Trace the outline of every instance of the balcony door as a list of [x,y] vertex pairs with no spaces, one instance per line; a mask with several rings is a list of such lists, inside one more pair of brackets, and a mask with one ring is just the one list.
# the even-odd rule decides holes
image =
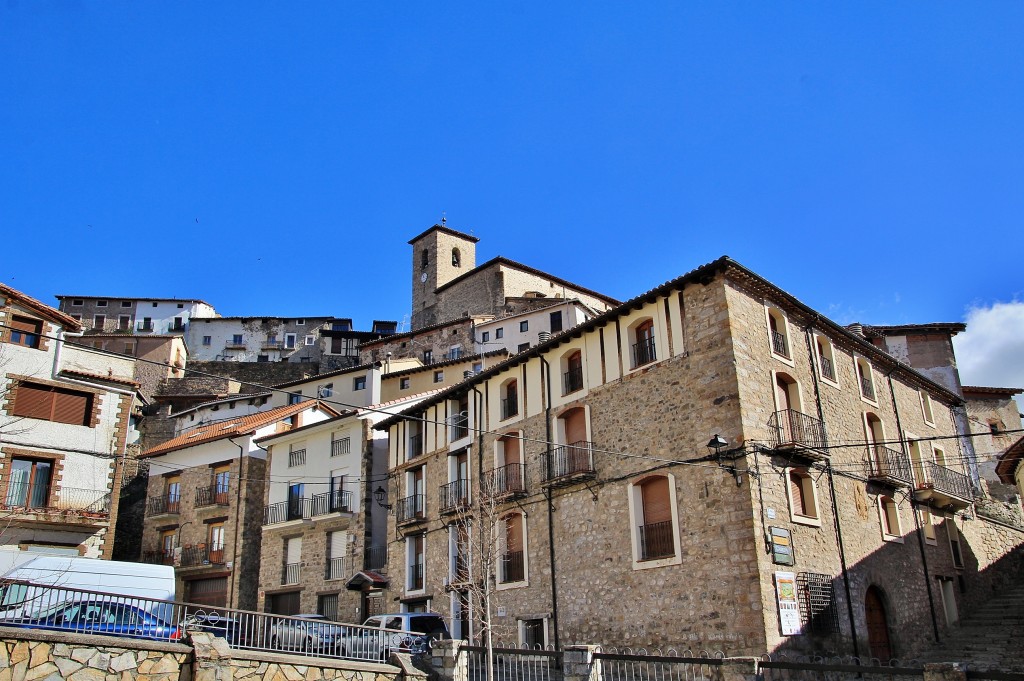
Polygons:
[[16,458],[11,461],[11,468],[6,498],[6,505],[11,506],[33,508],[45,508],[49,503],[52,462]]

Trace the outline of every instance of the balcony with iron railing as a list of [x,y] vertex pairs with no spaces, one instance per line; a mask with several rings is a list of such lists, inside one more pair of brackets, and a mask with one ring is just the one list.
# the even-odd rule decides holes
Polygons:
[[775,354],[788,359],[790,357],[786,335],[776,330],[771,330],[772,345],[772,349]]
[[413,591],[422,590],[424,587],[424,567],[422,563],[417,564],[408,565],[408,576],[407,583],[409,591]]
[[220,485],[214,484],[196,489],[195,496],[195,507],[220,506],[228,506],[230,503],[230,497],[228,487],[222,484]]
[[633,363],[632,367],[636,368],[656,361],[657,357],[656,353],[655,342],[653,338],[641,340],[632,345],[632,355]]
[[139,332],[150,332],[154,331],[154,326],[152,322],[146,322],[138,322],[136,327]]
[[424,441],[422,433],[416,433],[409,436],[409,443],[407,455],[407,458],[413,458],[423,454],[423,447]]
[[284,345],[283,341],[270,341],[269,340],[261,342],[261,349],[266,350],[280,350],[284,349]]
[[468,414],[460,413],[449,418],[450,432],[450,439],[454,442],[469,436],[469,418]]
[[869,378],[862,376],[860,378],[860,383],[861,393],[864,398],[875,402],[875,392],[872,380]]
[[824,357],[820,357],[821,373],[823,377],[833,381],[836,379],[834,366],[831,359]]
[[520,496],[526,493],[525,485],[526,465],[521,463],[511,463],[491,470],[491,488],[490,493],[492,497],[500,498]]
[[513,417],[519,414],[518,403],[518,397],[514,395],[501,399],[501,405],[500,409],[501,413],[501,419],[505,420]]
[[329,558],[326,563],[325,579],[331,580],[334,579],[344,579],[352,575],[353,571],[353,556],[342,556],[344,557]]
[[499,582],[504,584],[524,581],[525,577],[525,565],[524,552],[521,550],[517,551],[508,551],[501,555],[499,561]]
[[151,516],[180,513],[180,495],[176,495],[170,496],[165,495],[157,497],[152,497],[147,500],[147,508],[146,515]]
[[931,462],[920,462],[918,466],[918,477],[915,488],[915,498],[939,507],[951,507],[956,510],[965,508],[973,502],[973,493],[971,484],[968,476],[941,465]]
[[889,448],[883,445],[875,444],[868,444],[868,477],[877,482],[882,482],[897,486],[910,486],[913,481],[913,475],[909,459],[903,452]]
[[313,517],[326,515],[333,513],[353,513],[352,500],[352,492],[339,489],[338,489],[312,496],[311,513]]
[[301,563],[288,563],[283,565],[282,572],[281,584],[286,585],[299,584],[301,573]]
[[306,448],[300,449],[289,451],[288,462],[288,468],[306,465]]
[[594,465],[593,448],[593,442],[579,441],[571,444],[556,447],[545,453],[545,482],[570,484],[579,478],[591,477],[596,473]]
[[772,434],[772,443],[775,449],[787,449],[796,450],[800,453],[812,459],[822,459],[827,457],[827,439],[824,422],[816,418],[792,409],[776,411],[770,416],[768,424]]
[[275,503],[265,506],[264,511],[264,518],[263,525],[269,525],[298,520],[308,519],[312,517],[312,499],[303,497],[301,498],[292,498],[287,501]]
[[331,457],[344,456],[350,454],[351,446],[351,439],[347,437],[331,441]]
[[174,563],[174,547],[166,550],[152,550],[144,551],[142,557],[142,562],[154,564],[173,565]]
[[397,523],[401,524],[419,521],[424,518],[424,494],[413,495],[397,500],[395,506]]
[[209,545],[205,543],[194,545],[185,545],[181,550],[180,567],[192,567],[223,564],[225,561],[225,551],[223,545]]
[[66,487],[62,485],[38,484],[10,480],[0,506],[3,511],[18,514],[43,514],[51,512],[59,512],[68,519],[75,514],[92,517],[109,515],[110,507],[110,493],[105,490]]
[[639,527],[640,547],[640,560],[653,560],[673,556],[675,552],[675,546],[673,528],[673,524],[671,520],[646,524]]
[[441,513],[451,513],[466,509],[469,505],[470,501],[469,492],[469,480],[461,479],[439,486],[439,509]]
[[580,390],[583,388],[583,372],[582,367],[575,367],[563,373],[563,396]]
[[385,569],[388,564],[388,553],[386,545],[373,545],[364,548],[363,555],[363,569],[368,570],[379,571]]

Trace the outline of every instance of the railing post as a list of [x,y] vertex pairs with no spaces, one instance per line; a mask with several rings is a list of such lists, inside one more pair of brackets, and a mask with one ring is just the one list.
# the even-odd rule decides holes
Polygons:
[[438,681],[468,681],[468,655],[463,648],[465,642],[458,639],[451,640],[440,640],[433,642],[431,650],[431,664],[438,677]]
[[589,645],[577,645],[566,647],[563,652],[563,673],[564,681],[602,681],[601,663],[593,659],[593,654],[600,651],[599,646]]

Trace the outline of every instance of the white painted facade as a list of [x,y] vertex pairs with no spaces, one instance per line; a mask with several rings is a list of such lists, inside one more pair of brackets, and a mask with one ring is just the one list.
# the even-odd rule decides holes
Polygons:
[[[204,301],[185,299],[110,298],[92,297],[56,296],[60,301],[60,309],[82,323],[84,330],[96,329],[111,332],[121,330],[120,317],[129,316],[129,329],[122,329],[141,334],[185,333],[191,319],[217,317],[214,307]],[[105,320],[101,329],[96,323],[96,315],[103,315]]]
[[208,424],[243,417],[270,409],[270,396],[266,392],[253,395],[245,395],[241,394],[204,403],[171,415],[175,420],[175,426],[174,435],[177,436],[189,429]]
[[583,323],[593,316],[587,308],[576,301],[571,300],[540,309],[477,323],[474,328],[475,353],[479,354],[505,348],[511,355],[519,352],[521,347],[525,345],[532,347],[538,344],[540,332],[546,332],[554,335],[562,331],[552,331],[551,313],[561,313],[563,331]]
[[[9,325],[15,317],[41,322],[41,336],[36,348],[12,341],[9,328],[0,337],[0,398],[6,405],[0,412],[0,503],[7,518],[0,530],[0,546],[108,558],[113,539],[109,511],[116,502],[118,490],[113,490],[116,459],[124,455],[125,442],[118,429],[132,442],[131,413],[137,400],[133,381],[134,358],[66,344],[64,338],[77,342],[77,336],[66,336],[58,315],[49,317],[36,307],[20,304],[18,298],[0,291],[0,324]],[[18,390],[22,388],[68,390],[88,396],[85,425],[15,416]]]

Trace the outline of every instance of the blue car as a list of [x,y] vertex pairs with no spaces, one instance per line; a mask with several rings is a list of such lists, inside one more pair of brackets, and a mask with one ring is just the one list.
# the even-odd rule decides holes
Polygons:
[[178,627],[165,621],[142,609],[128,604],[106,601],[77,601],[59,606],[50,612],[24,618],[17,622],[7,621],[4,625],[24,628],[56,630],[87,634],[97,634],[165,641],[177,641],[180,637]]

